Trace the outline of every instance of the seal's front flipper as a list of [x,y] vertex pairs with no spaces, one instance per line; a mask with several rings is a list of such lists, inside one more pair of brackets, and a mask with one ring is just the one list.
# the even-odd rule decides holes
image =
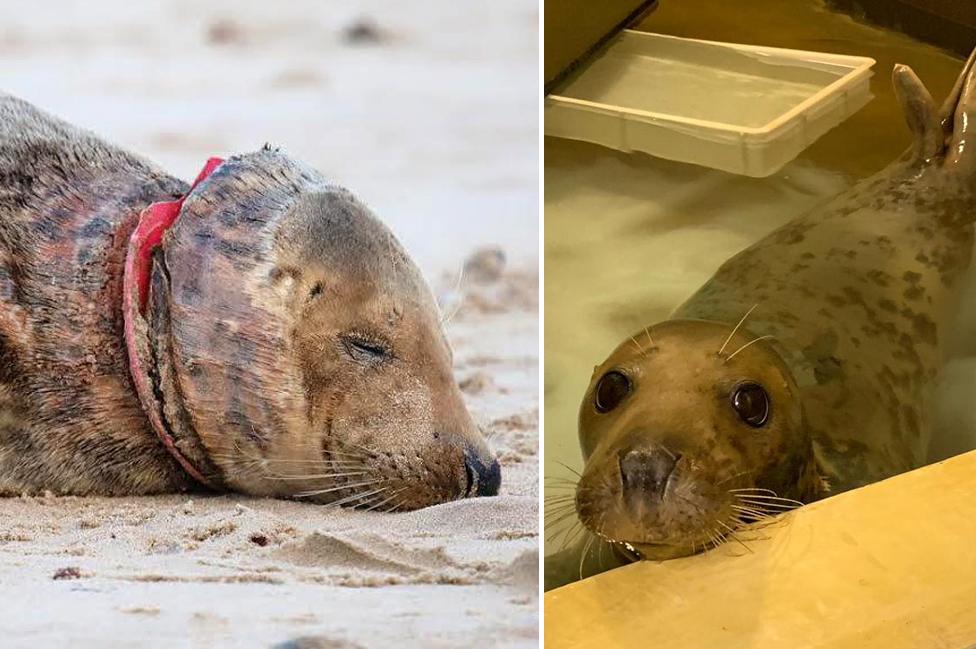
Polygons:
[[947,137],[951,135],[954,125],[954,114],[957,106],[964,82],[976,62],[976,49],[974,49],[964,65],[960,74],[957,78],[953,88],[944,102],[940,110],[940,120],[942,123],[944,131]]
[[947,145],[945,164],[966,173],[976,172],[976,151],[968,150],[976,147],[976,134],[974,134],[976,115],[976,49],[967,61],[946,104],[943,108],[943,128],[952,126]]
[[892,74],[892,80],[896,96],[900,103],[907,123],[914,136],[913,157],[914,161],[925,161],[940,153],[943,145],[944,135],[932,96],[911,68],[901,64],[895,64]]

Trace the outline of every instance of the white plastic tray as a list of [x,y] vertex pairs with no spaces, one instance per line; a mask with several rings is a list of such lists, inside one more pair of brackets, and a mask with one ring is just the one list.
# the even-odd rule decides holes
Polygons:
[[696,40],[624,29],[603,52],[545,99],[545,134],[591,142],[622,151],[641,151],[660,157],[758,177],[774,173],[829,130],[851,116],[872,98],[869,83],[875,61],[871,58]]

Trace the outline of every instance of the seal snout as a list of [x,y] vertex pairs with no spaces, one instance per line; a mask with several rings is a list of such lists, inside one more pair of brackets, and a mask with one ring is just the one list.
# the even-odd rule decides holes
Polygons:
[[681,455],[659,446],[654,448],[638,447],[624,450],[617,454],[624,499],[629,507],[636,509],[650,498],[662,501]]
[[489,496],[497,496],[501,481],[501,473],[500,466],[496,458],[490,456],[487,462],[479,454],[477,450],[469,446],[465,449],[464,458],[464,463],[467,480],[466,497]]

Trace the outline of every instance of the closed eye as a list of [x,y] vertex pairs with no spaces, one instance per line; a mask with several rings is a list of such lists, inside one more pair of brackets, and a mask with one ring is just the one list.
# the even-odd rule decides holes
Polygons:
[[344,348],[347,354],[354,360],[366,363],[374,363],[389,360],[393,356],[392,351],[387,343],[375,338],[365,336],[360,333],[342,335],[341,339]]

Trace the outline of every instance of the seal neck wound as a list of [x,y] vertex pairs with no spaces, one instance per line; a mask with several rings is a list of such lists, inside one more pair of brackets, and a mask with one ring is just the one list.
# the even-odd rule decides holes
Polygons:
[[212,489],[218,488],[180,450],[165,424],[148,371],[150,356],[145,316],[152,268],[152,252],[161,244],[163,235],[175,222],[188,195],[224,162],[222,158],[212,157],[207,162],[185,195],[176,200],[153,203],[141,212],[138,223],[129,240],[125,259],[123,279],[123,307],[124,335],[130,374],[141,404],[155,432],[165,447],[189,476],[201,484]]

